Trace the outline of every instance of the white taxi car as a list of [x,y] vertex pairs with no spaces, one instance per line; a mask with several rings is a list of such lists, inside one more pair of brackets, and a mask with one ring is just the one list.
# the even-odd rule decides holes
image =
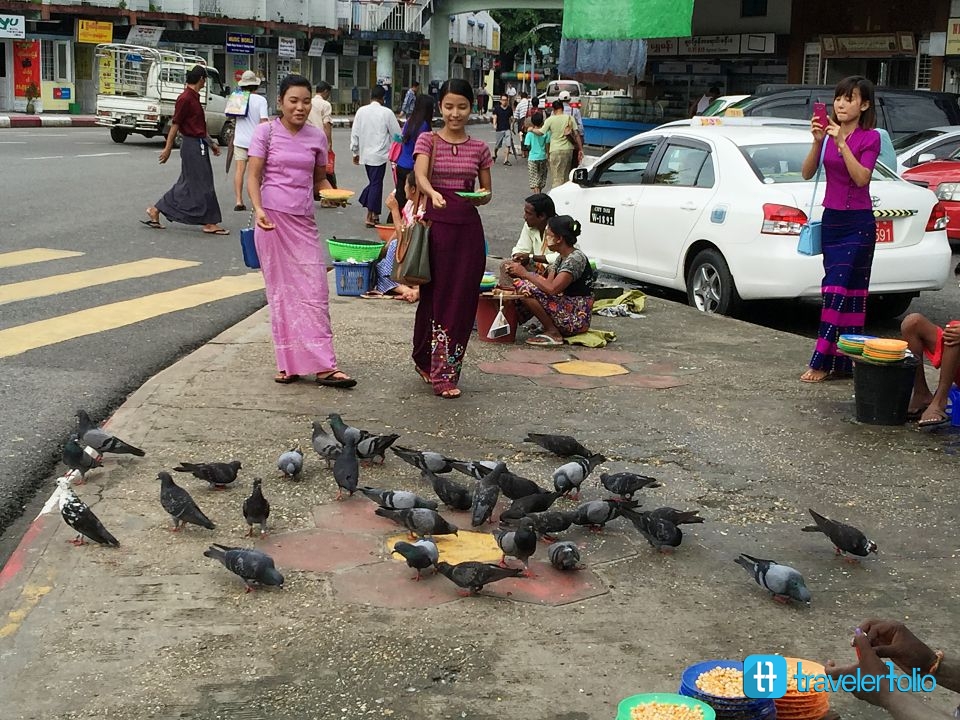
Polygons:
[[[814,183],[801,178],[801,164],[812,143],[808,129],[725,123],[706,127],[695,121],[683,126],[664,126],[633,137],[604,154],[589,168],[576,168],[571,181],[551,191],[558,213],[571,215],[582,223],[581,248],[605,272],[685,291],[690,304],[707,313],[733,314],[741,300],[818,297],[823,274],[822,259],[797,253],[798,235],[810,212]],[[946,234],[947,214],[933,193],[878,167],[870,184],[877,224],[877,246],[871,278],[870,314],[874,317],[894,317],[904,312],[919,291],[941,289],[948,280],[951,253]],[[813,207],[814,219],[821,218],[824,184],[821,180]]]

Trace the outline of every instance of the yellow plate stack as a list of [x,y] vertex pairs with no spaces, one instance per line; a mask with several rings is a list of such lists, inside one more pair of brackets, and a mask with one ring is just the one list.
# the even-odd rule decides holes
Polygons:
[[865,341],[862,354],[864,358],[877,362],[896,362],[901,361],[905,358],[908,347],[908,343],[901,340],[877,338]]

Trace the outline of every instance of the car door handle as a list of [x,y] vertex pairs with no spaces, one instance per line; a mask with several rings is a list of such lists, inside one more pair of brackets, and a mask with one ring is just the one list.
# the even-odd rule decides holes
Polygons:
[[680,205],[680,209],[689,211],[693,211],[699,209],[695,203],[691,202],[687,202]]
[[636,201],[632,199],[624,199],[626,200],[621,200],[620,205],[623,206],[627,207],[631,207],[636,205]]

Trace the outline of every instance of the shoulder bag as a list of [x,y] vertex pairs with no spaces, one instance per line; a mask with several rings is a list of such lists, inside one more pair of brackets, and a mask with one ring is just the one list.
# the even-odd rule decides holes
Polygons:
[[[414,214],[419,218],[403,228],[397,243],[392,278],[395,282],[406,285],[417,286],[429,283],[431,279],[431,273],[429,255],[429,238],[430,222],[422,219],[423,204]],[[432,179],[436,150],[436,133],[432,133],[432,144],[428,172],[428,178]]]
[[[260,264],[255,244],[254,235],[255,231],[254,226],[254,211],[251,210],[248,227],[241,229],[240,234],[240,241],[243,259],[245,266],[251,269],[260,269]],[[266,169],[266,164],[273,132],[273,121],[271,121],[269,126],[264,157],[264,172]]]
[[808,256],[814,256],[822,254],[821,222],[812,220],[817,191],[827,143],[827,138],[825,137],[823,143],[815,176],[815,182],[808,212],[808,220],[801,228],[797,249],[798,253]]

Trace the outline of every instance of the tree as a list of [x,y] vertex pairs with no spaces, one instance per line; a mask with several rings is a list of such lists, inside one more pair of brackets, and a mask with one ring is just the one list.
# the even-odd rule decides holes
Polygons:
[[531,46],[538,48],[542,45],[554,45],[554,55],[559,51],[560,27],[550,27],[531,33],[531,29],[542,23],[562,23],[562,10],[509,9],[507,10],[489,10],[490,14],[500,26],[500,53],[501,71],[509,71],[515,68],[518,60],[522,61]]

